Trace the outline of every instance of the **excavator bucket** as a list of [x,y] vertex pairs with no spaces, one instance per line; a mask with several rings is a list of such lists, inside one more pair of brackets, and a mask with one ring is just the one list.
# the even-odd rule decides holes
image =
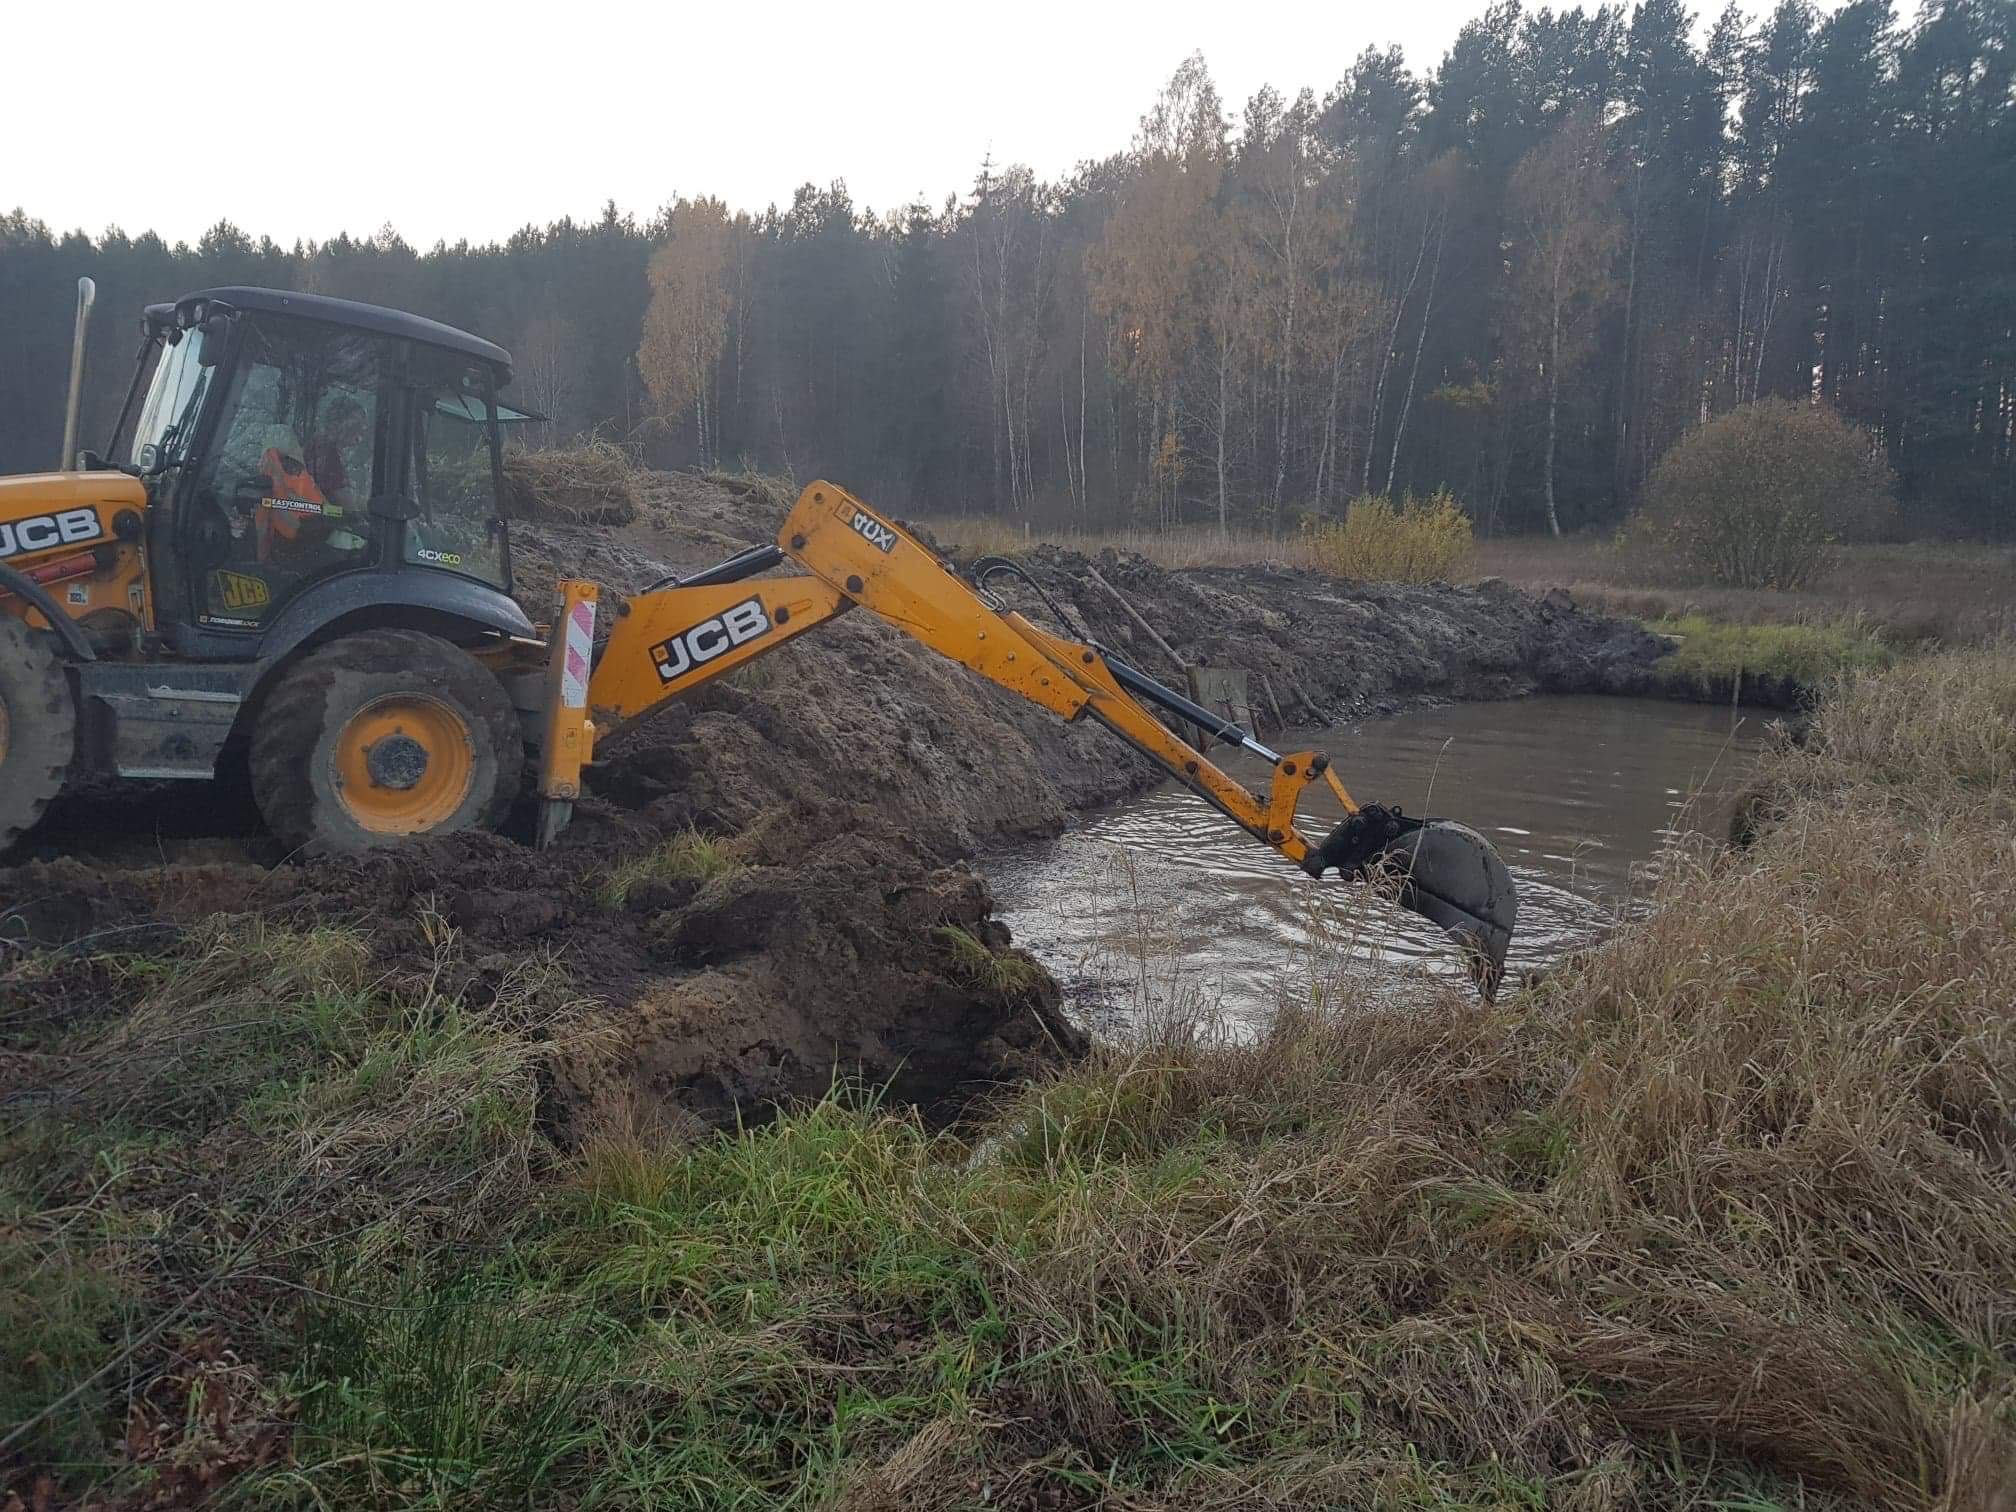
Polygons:
[[1369,804],[1336,827],[1320,847],[1312,849],[1302,862],[1304,870],[1317,878],[1333,865],[1346,876],[1386,875],[1398,884],[1398,903],[1446,930],[1464,950],[1478,988],[1487,1001],[1496,996],[1517,916],[1517,892],[1507,866],[1477,831],[1454,821],[1408,817],[1398,809]]

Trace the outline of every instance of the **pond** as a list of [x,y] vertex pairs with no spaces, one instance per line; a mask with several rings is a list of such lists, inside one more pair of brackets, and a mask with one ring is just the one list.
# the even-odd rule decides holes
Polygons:
[[[1462,968],[1439,929],[1331,877],[1317,884],[1184,788],[1167,783],[1134,799],[1086,813],[1061,837],[997,850],[979,860],[1017,941],[1052,969],[1092,1028],[1111,1032],[1156,1012],[1211,1013],[1250,1027],[1286,997],[1307,998],[1345,975],[1374,991]],[[1665,852],[1688,829],[1721,835],[1763,737],[1765,719],[1752,711],[1652,700],[1587,697],[1537,697],[1423,710],[1346,727],[1269,735],[1274,750],[1325,750],[1354,798],[1462,821],[1484,834],[1501,853],[1520,886],[1520,917],[1508,964],[1508,981],[1595,939],[1648,899]],[[1304,798],[1304,834],[1320,839],[1343,811],[1320,785]],[[1250,786],[1264,787],[1268,769],[1258,757],[1220,747],[1212,756]]]

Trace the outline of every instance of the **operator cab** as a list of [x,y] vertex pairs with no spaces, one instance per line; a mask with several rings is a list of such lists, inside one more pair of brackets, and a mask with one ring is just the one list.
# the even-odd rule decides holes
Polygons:
[[501,425],[526,416],[499,406],[496,392],[510,381],[510,357],[502,348],[463,331],[406,313],[342,299],[248,287],[204,290],[145,310],[143,356],[126,412],[139,400],[130,440],[115,434],[113,463],[146,479],[151,496],[147,543],[155,577],[157,629],[179,652],[205,659],[256,658],[262,629],[306,591],[347,575],[413,571],[450,574],[508,595],[511,585],[508,539],[501,509]]

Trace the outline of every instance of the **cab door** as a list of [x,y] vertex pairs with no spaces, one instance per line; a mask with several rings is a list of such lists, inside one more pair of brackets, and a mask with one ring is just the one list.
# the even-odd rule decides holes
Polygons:
[[396,388],[401,356],[399,342],[319,322],[248,311],[243,316],[224,406],[186,495],[192,503],[183,512],[189,593],[194,622],[206,631],[255,632],[290,599],[315,582],[378,564],[383,553],[370,502],[393,471],[396,405],[386,402]]
[[409,462],[406,484],[408,503],[401,553],[407,565],[442,569],[473,577],[508,593],[511,584],[507,534],[500,507],[501,458],[493,373],[484,365],[444,352],[416,347],[410,355],[411,412],[406,427]]

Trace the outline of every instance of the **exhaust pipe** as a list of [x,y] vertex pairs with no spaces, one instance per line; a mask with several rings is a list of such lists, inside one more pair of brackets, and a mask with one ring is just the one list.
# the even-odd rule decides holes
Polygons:
[[68,471],[77,468],[77,451],[86,343],[88,324],[96,293],[95,282],[89,277],[79,277],[77,285],[77,305],[67,400],[62,454],[59,463],[59,471]]

